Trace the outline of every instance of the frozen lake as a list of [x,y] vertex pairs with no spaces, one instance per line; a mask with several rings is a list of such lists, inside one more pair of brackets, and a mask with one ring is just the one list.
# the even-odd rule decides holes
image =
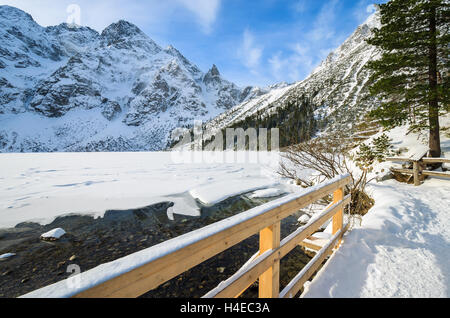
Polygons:
[[50,223],[58,216],[74,214],[86,214],[101,218],[108,209],[134,209],[161,202],[173,202],[174,206],[168,210],[168,217],[173,219],[173,214],[196,216],[200,213],[198,201],[208,206],[216,204],[230,197],[259,190],[260,195],[284,192],[288,193],[301,190],[278,176],[278,155],[266,153],[266,157],[257,162],[237,163],[214,163],[214,159],[195,163],[179,163],[170,152],[147,153],[63,153],[29,154],[0,154],[0,228],[12,227],[23,222]]

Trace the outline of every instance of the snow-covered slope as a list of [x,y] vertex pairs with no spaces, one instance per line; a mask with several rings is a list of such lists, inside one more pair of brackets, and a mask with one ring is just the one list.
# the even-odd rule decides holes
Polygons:
[[450,189],[445,180],[431,179],[419,187],[399,183],[392,180],[371,186],[376,203],[374,208],[364,217],[362,225],[348,234],[342,246],[319,273],[306,291],[304,297],[320,298],[324,297],[351,298],[385,298],[400,297],[404,298],[423,297],[450,297],[448,292],[450,268],[448,260],[449,256],[450,233],[448,229],[450,222],[448,212]]
[[291,85],[272,90],[268,93],[257,98],[243,102],[208,123],[207,128],[211,134],[220,129],[231,126],[247,117],[255,116],[258,112],[263,116],[277,111],[277,108],[286,106],[288,102],[296,99],[303,95],[310,96],[317,107],[315,114],[317,119],[322,120],[326,119],[328,129],[332,130],[338,126],[352,127],[352,125],[367,114],[368,110],[376,106],[368,95],[368,83],[371,72],[365,68],[368,61],[376,59],[379,54],[375,48],[366,43],[365,39],[370,37],[372,28],[379,26],[379,16],[376,12],[364,23],[338,48],[333,52],[304,80]]
[[[362,219],[362,223],[356,222],[356,226],[345,236],[342,246],[329,260],[303,294],[306,298],[337,297],[357,298],[366,297],[400,297],[404,298],[421,297],[449,297],[450,275],[450,217],[448,210],[450,203],[450,183],[448,179],[436,177],[430,177],[417,187],[392,180],[381,182],[371,181],[368,186],[368,192],[375,200],[375,205]],[[410,127],[402,126],[386,132],[395,150],[407,150],[402,156],[421,152],[428,142],[425,137],[416,133],[408,133]],[[450,159],[450,136],[442,130],[441,135],[442,156]],[[390,162],[384,162],[376,165],[372,174],[383,171],[388,171],[394,164]],[[441,117],[441,127],[450,127],[450,115]],[[381,133],[373,136],[373,138],[379,137]],[[329,227],[325,232],[331,232]]]
[[89,28],[72,26],[65,24],[45,28],[40,26],[25,12],[10,6],[0,6],[0,152],[68,151],[105,151],[158,150],[166,147],[170,132],[176,127],[192,125],[194,119],[208,120],[253,96],[264,93],[250,87],[241,88],[222,78],[215,65],[205,74],[173,47],[163,49],[132,23],[120,21],[109,26],[100,34]]

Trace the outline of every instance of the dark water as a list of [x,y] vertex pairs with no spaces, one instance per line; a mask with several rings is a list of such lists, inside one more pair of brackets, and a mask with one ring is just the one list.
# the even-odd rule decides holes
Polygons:
[[[16,297],[65,279],[71,274],[66,272],[67,267],[72,264],[79,265],[82,271],[86,271],[104,263],[109,262],[219,221],[275,199],[251,199],[244,194],[227,200],[212,207],[201,206],[201,217],[193,217],[174,215],[175,221],[170,221],[167,217],[167,209],[172,206],[172,202],[164,202],[140,209],[119,211],[107,211],[103,218],[95,219],[89,216],[76,215],[60,217],[50,224],[43,226],[33,223],[22,223],[12,229],[0,230],[0,255],[8,252],[17,253],[14,257],[0,261],[0,297]],[[148,298],[177,297],[200,297],[231,276],[258,251],[258,235],[255,235],[226,251],[195,267],[154,290],[142,296]],[[301,248],[297,248],[281,260],[280,284],[282,288],[301,270],[311,257],[304,253]],[[299,212],[283,220],[281,227],[282,238],[298,228],[297,218],[303,213]],[[56,242],[45,242],[40,240],[40,235],[57,227],[63,228],[68,233]],[[243,297],[257,297],[257,283],[244,293]]]

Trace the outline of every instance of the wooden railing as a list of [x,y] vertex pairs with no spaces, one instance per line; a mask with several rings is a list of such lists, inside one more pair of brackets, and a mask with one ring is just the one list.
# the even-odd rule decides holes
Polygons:
[[387,158],[386,161],[397,162],[409,162],[413,164],[413,169],[405,169],[391,168],[391,171],[403,174],[408,174],[413,176],[414,180],[414,185],[418,187],[421,183],[421,180],[426,176],[433,176],[445,178],[450,178],[450,173],[426,170],[425,168],[427,164],[440,163],[450,163],[450,158],[429,158],[425,157],[428,151],[425,152],[410,158],[393,157],[395,158]]
[[[247,264],[231,277],[204,296],[224,298],[238,297],[259,278],[259,294],[260,298],[293,297],[298,293],[304,284],[339,244],[347,228],[343,223],[343,210],[351,201],[350,195],[344,196],[345,187],[351,182],[350,176],[344,175],[318,186],[308,189],[302,194],[293,194],[221,221],[215,224],[152,247],[148,250],[150,254],[154,252],[162,255],[151,260],[143,265],[87,289],[82,286],[73,294],[68,295],[76,298],[138,297],[205,261],[248,238],[259,233],[260,241],[260,250]],[[280,272],[280,260],[297,246],[301,245],[327,221],[332,218],[333,236],[324,246],[315,247],[320,250],[305,268],[280,292],[279,276]],[[330,194],[334,195],[333,203],[306,225],[300,228],[280,241],[280,222],[285,218]],[[184,246],[178,242],[190,242]]]

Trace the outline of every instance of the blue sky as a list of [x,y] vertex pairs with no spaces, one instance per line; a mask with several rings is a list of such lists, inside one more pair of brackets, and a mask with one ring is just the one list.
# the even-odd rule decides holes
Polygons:
[[[340,45],[373,11],[373,3],[386,2],[381,0],[163,0],[0,0],[0,4],[6,4],[18,7],[30,13],[38,23],[45,26],[58,24],[69,19],[78,19],[80,23],[100,31],[113,22],[124,19],[134,23],[161,46],[173,45],[205,72],[215,63],[224,77],[240,85],[268,85],[283,81],[291,83],[305,78],[328,54],[332,50]],[[77,10],[70,4],[76,4],[80,10],[79,15]]]

